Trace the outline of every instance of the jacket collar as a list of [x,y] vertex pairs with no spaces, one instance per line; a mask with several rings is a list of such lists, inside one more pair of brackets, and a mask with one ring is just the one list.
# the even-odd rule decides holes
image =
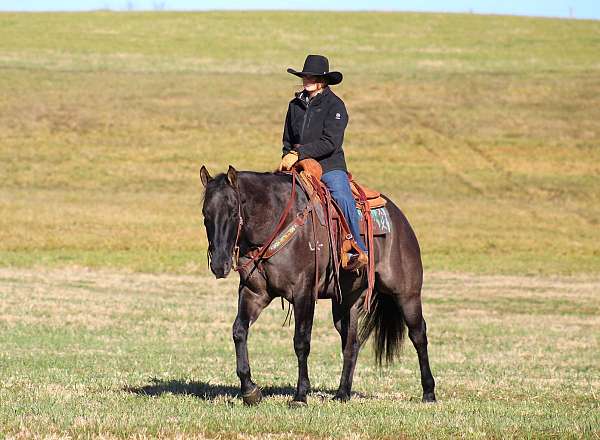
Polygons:
[[305,90],[295,93],[295,99],[297,99],[305,106],[307,106],[309,102],[313,105],[319,105],[325,97],[331,93],[330,87],[328,85],[323,91],[315,96],[311,99],[308,98],[308,94]]

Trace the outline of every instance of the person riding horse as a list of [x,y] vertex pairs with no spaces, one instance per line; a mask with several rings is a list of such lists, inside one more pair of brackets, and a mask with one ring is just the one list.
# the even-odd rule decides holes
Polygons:
[[342,73],[330,71],[327,57],[309,54],[301,72],[287,69],[291,73],[302,78],[304,88],[289,103],[283,134],[283,155],[279,170],[289,170],[296,165],[309,171],[314,181],[320,173],[308,169],[307,164],[316,165],[324,171],[321,178],[342,210],[360,250],[353,263],[369,263],[369,271],[343,270],[336,275],[338,246],[323,246],[331,237],[328,222],[319,221],[311,196],[297,190],[296,179],[288,174],[238,171],[230,165],[228,171],[213,178],[203,164],[200,170],[200,179],[205,189],[202,210],[208,245],[207,254],[210,269],[216,278],[226,278],[232,269],[239,272],[238,309],[232,330],[236,356],[236,371],[244,404],[253,405],[262,401],[262,391],[252,378],[247,343],[250,326],[257,321],[262,311],[277,297],[289,302],[293,308],[294,324],[294,349],[298,362],[298,381],[290,407],[306,405],[310,386],[308,366],[316,298],[330,298],[333,322],[342,342],[343,364],[339,386],[333,398],[342,401],[350,400],[354,373],[361,345],[373,334],[375,358],[379,364],[392,362],[399,352],[406,328],[418,356],[424,402],[435,402],[435,382],[429,364],[427,328],[422,311],[421,297],[423,270],[418,240],[407,218],[396,204],[382,193],[388,231],[374,238],[368,224],[366,229],[370,251],[367,258],[365,245],[360,235],[358,214],[350,186],[342,145],[348,116],[343,102],[329,87],[342,82]]
[[284,125],[282,156],[279,171],[290,170],[296,162],[310,158],[315,160],[321,165],[323,173],[321,179],[330,191],[332,197],[340,207],[345,217],[360,251],[349,255],[350,262],[355,263],[354,268],[366,265],[368,260],[367,249],[360,235],[359,217],[350,186],[343,148],[344,131],[348,123],[348,116],[344,102],[329,87],[338,84],[343,80],[343,74],[337,71],[329,71],[329,60],[323,55],[307,55],[302,71],[287,68],[287,72],[303,79],[303,90],[296,93],[294,98],[290,100]]

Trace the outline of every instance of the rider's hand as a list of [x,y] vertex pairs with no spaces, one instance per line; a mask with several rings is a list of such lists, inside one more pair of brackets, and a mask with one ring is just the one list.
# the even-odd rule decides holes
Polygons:
[[291,152],[289,153],[288,153],[283,157],[278,169],[280,171],[287,171],[291,169],[294,164],[298,161],[298,154],[295,152]]

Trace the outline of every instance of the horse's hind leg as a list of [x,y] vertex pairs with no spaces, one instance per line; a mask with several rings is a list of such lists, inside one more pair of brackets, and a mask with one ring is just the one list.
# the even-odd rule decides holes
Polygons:
[[335,400],[346,401],[350,400],[354,372],[360,348],[360,342],[358,336],[358,324],[359,312],[356,304],[348,309],[347,303],[339,304],[333,300],[332,305],[333,320],[336,329],[340,335],[343,354],[343,367],[339,387],[334,397]]
[[423,402],[435,402],[435,382],[430,369],[428,355],[426,327],[426,323],[423,317],[420,294],[405,296],[400,295],[396,297],[397,301],[403,312],[405,322],[408,328],[409,337],[413,344],[417,352],[419,362],[423,392]]
[[236,371],[241,383],[241,391],[244,403],[250,405],[259,403],[262,398],[260,390],[252,380],[247,347],[247,339],[249,327],[258,317],[264,308],[270,303],[271,299],[267,293],[259,294],[252,292],[248,287],[244,286],[239,289],[238,312],[232,330],[235,345],[237,366]]

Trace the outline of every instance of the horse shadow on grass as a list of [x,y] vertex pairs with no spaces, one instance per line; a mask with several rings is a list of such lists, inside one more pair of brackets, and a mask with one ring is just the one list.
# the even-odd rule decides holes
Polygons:
[[[203,400],[209,401],[221,398],[231,399],[241,397],[240,388],[236,386],[220,384],[212,384],[208,382],[200,381],[190,381],[175,379],[169,379],[165,380],[157,378],[151,378],[149,384],[137,387],[125,386],[123,391],[142,396],[159,396],[164,394],[185,395],[190,395]],[[293,397],[295,393],[295,388],[289,385],[285,386],[268,386],[260,389],[264,397],[279,396]],[[315,394],[323,399],[332,398],[335,394],[336,390],[320,388],[312,390],[311,394]],[[370,397],[361,393],[352,392],[352,395],[361,398]]]

